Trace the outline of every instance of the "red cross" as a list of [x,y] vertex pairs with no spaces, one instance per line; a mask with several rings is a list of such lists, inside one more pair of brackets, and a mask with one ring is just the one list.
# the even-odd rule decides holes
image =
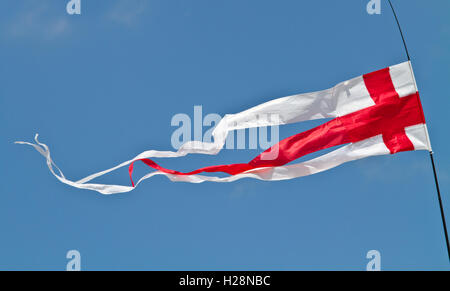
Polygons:
[[[261,154],[248,163],[212,166],[199,169],[186,173],[165,169],[149,159],[141,159],[144,163],[151,167],[166,173],[181,175],[191,175],[203,172],[223,172],[233,175],[256,168],[281,166],[313,152],[344,144],[358,142],[375,136],[382,135],[385,144],[392,154],[403,151],[414,150],[414,146],[405,133],[405,127],[426,123],[423,113],[418,92],[401,98],[396,91],[388,68],[362,76],[368,91],[376,105],[336,118],[317,127],[284,139],[276,145],[265,151],[265,153],[270,152],[277,146],[278,155],[275,159],[265,160]],[[133,171],[133,162],[129,167],[130,179]]]
[[405,133],[405,127],[411,126],[420,123],[425,123],[425,120],[418,92],[406,97],[400,98],[394,86],[390,75],[389,68],[372,73],[363,76],[368,91],[375,103],[381,107],[385,107],[378,113],[382,115],[385,114],[389,116],[385,121],[380,129],[383,136],[383,141],[392,154],[403,151],[409,151],[414,150],[414,146]]
[[394,86],[388,68],[362,76],[369,93],[376,105],[334,119],[322,125],[305,132],[300,133],[283,140],[279,144],[279,154],[276,160],[268,161],[261,160],[261,154],[249,163],[252,167],[271,166],[280,166],[313,152],[342,144],[358,142],[381,134],[385,144],[392,154],[403,151],[414,150],[414,146],[405,133],[405,127],[425,123],[418,93],[400,98]]

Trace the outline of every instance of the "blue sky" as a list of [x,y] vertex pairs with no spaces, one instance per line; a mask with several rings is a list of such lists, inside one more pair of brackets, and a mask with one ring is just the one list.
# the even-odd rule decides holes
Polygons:
[[[152,178],[129,194],[107,196],[72,188],[58,182],[48,171],[42,157],[30,148],[12,144],[17,140],[32,140],[36,132],[51,147],[52,155],[67,177],[75,180],[128,159],[147,149],[171,150],[171,117],[179,112],[193,116],[194,105],[203,105],[203,113],[234,113],[273,98],[328,88],[343,80],[405,61],[405,54],[391,12],[383,1],[381,15],[367,15],[365,8],[367,1],[172,0],[82,1],[82,16],[69,16],[65,10],[66,1],[8,1],[2,4],[0,23],[0,124],[2,153],[0,195],[0,270],[64,270],[67,262],[66,253],[73,248],[81,252],[83,270],[364,270],[368,260],[364,257],[370,249],[380,250],[383,270],[450,270],[428,152],[419,151],[361,160],[313,176],[282,182],[243,180],[228,184],[199,184],[173,183],[163,177]],[[450,74],[450,3],[445,1],[396,0],[395,4],[407,39],[435,153],[445,208],[450,220],[450,158],[448,133],[450,97],[448,78]],[[258,152],[249,150],[225,150],[217,157],[192,156],[176,160],[157,160],[165,166],[185,170],[211,164],[248,161]],[[285,137],[312,127],[322,121],[281,127],[280,136]],[[129,184],[126,169],[98,180],[107,183]],[[136,169],[142,174],[146,170],[143,166]]]

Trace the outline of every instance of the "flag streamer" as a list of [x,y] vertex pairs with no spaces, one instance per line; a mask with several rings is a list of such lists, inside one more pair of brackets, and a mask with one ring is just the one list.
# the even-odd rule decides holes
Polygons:
[[[77,188],[93,190],[105,194],[112,194],[128,192],[132,190],[143,181],[156,175],[165,175],[172,181],[199,183],[206,181],[217,182],[230,182],[245,178],[251,178],[269,181],[291,179],[324,171],[350,161],[376,155],[392,154],[403,151],[420,150],[431,150],[425,121],[410,62],[397,65],[345,81],[328,90],[295,95],[276,99],[251,108],[240,113],[226,115],[219,123],[213,132],[214,143],[191,141],[183,144],[177,152],[149,150],[112,168],[91,175],[78,181],[72,181],[67,179],[52,160],[48,146],[40,142],[36,136],[35,143],[19,142],[33,147],[46,158],[47,164],[52,174],[61,182]],[[333,119],[315,128],[284,139],[247,163],[211,166],[184,173],[162,167],[149,158],[173,158],[195,153],[213,155],[218,154],[224,146],[228,132],[233,130],[264,126],[272,126],[325,118]],[[128,165],[132,186],[89,183],[91,180]],[[144,176],[135,184],[132,178],[134,162],[140,161],[156,170]],[[329,153],[305,162],[286,165],[305,155],[336,146],[344,146]],[[204,172],[211,173],[220,172],[229,173],[230,177],[223,177],[199,175]],[[277,118],[264,118],[268,116],[277,116]],[[273,157],[267,153],[276,153]]]

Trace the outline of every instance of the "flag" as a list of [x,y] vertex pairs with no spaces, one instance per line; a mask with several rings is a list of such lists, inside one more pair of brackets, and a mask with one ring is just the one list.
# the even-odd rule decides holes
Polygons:
[[[225,115],[215,128],[212,134],[214,142],[189,141],[183,144],[177,152],[149,150],[112,168],[91,175],[78,181],[68,180],[52,160],[48,146],[39,142],[37,134],[35,138],[36,143],[16,142],[32,146],[45,157],[51,173],[60,181],[76,188],[94,190],[104,194],[122,193],[131,191],[142,181],[156,175],[165,175],[172,181],[199,183],[206,181],[217,182],[230,182],[245,178],[251,178],[269,181],[286,180],[318,173],[335,167],[347,162],[371,156],[393,154],[404,151],[423,150],[431,151],[431,147],[424,116],[411,64],[409,61],[342,82],[327,90],[301,94],[275,99],[238,113]],[[187,172],[182,172],[162,167],[150,158],[173,158],[195,153],[213,155],[218,154],[224,146],[228,132],[241,129],[288,124],[315,119],[331,119],[321,125],[282,140],[247,163],[210,166]],[[94,179],[127,165],[131,181],[131,186],[89,183]],[[144,176],[136,183],[132,180],[133,168],[135,162],[142,162],[155,170]],[[337,146],[341,147],[328,153],[300,163],[290,163],[308,154]],[[223,177],[199,174],[223,172],[229,176]]]

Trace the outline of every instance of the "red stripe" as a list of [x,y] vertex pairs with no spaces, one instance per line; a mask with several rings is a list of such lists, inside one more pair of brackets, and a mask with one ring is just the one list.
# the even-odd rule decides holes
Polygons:
[[386,133],[386,131],[383,135],[383,140],[385,144],[392,154],[404,151],[412,151],[414,150],[414,146],[410,140],[407,136],[404,129],[399,129],[399,130],[391,132]]
[[374,100],[375,104],[379,104],[388,101],[400,98],[394,87],[390,74],[390,69],[386,68],[378,71],[363,75],[363,78],[367,89],[372,99]]
[[[222,172],[234,175],[256,168],[281,166],[313,152],[352,142],[356,142],[382,134],[385,143],[391,153],[410,150],[414,150],[414,146],[406,135],[404,127],[424,123],[424,120],[418,93],[400,99],[391,80],[388,68],[363,76],[367,88],[374,101],[375,105],[341,117],[336,118],[320,126],[284,139],[277,144],[256,157],[248,163],[211,166],[202,168],[189,172],[181,172],[164,168],[149,159],[141,159],[145,164],[164,173],[180,175],[192,175],[204,172]],[[264,159],[264,154],[274,151],[278,147],[278,156],[270,160]],[[129,173],[133,185],[132,175],[134,162],[129,165]]]

